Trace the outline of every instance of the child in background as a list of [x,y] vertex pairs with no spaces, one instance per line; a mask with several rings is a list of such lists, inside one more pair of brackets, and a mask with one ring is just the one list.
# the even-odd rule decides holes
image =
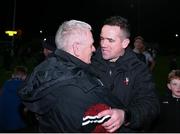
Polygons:
[[159,119],[155,127],[154,132],[169,132],[167,133],[174,132],[180,132],[180,70],[173,70],[169,73],[168,78],[167,86],[169,91],[164,97],[163,95],[163,97],[160,103],[161,103],[161,113],[159,117]]

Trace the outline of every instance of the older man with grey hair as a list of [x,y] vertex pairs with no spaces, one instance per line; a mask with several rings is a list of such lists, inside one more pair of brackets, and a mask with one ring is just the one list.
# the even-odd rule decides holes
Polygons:
[[[88,69],[91,62],[91,58],[92,54],[95,50],[95,47],[93,45],[94,40],[91,31],[91,26],[85,22],[74,20],[65,21],[59,28],[56,34],[55,40],[57,47],[56,51],[54,56],[48,58],[35,68],[33,72],[28,80],[23,87],[19,90],[19,94],[23,100],[26,107],[36,114],[39,122],[39,132],[96,132],[90,128],[86,129],[86,125],[93,123],[101,123],[105,119],[97,121],[95,118],[89,118],[88,114],[88,108],[94,105],[100,107],[107,106],[103,108],[108,108],[114,104],[110,102],[111,99],[107,97],[109,94],[108,90],[104,88],[104,87],[100,80],[95,77]],[[103,128],[97,132],[101,132],[102,132]],[[88,118],[83,118],[85,116]],[[92,116],[97,118],[97,116]]]

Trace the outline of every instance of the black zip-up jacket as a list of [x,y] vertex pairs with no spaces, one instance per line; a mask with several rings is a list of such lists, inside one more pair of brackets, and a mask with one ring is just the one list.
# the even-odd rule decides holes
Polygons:
[[176,98],[172,96],[172,92],[170,91],[168,91],[170,89],[167,89],[167,91],[168,92],[161,96],[160,104],[161,108],[161,112],[159,117],[153,127],[153,128],[152,132],[161,133],[180,133],[180,102],[180,98]]
[[33,72],[26,82],[22,88],[18,90],[18,93],[22,99],[26,107],[31,111],[36,113],[39,123],[39,132],[82,132],[84,131],[89,132],[91,131],[82,129],[82,122],[83,116],[87,108],[95,104],[102,103],[108,104],[109,107],[115,105],[109,101],[107,96],[109,96],[108,91],[97,78],[93,77],[88,70],[89,65],[85,63],[71,55],[65,52],[60,50],[56,50],[55,55],[50,57],[44,61],[33,70]]
[[105,86],[111,89],[112,93],[127,107],[126,116],[126,122],[129,122],[127,126],[122,126],[119,130],[119,132],[144,132],[148,130],[152,122],[158,115],[160,111],[159,100],[159,99],[156,92],[155,85],[153,81],[152,76],[148,68],[143,62],[139,60],[130,48],[127,48],[124,55],[120,57],[119,58],[116,62],[112,63],[109,62],[105,60],[103,60],[102,55],[100,49],[98,49],[92,59],[92,65],[94,69],[95,67],[95,71],[100,77]]

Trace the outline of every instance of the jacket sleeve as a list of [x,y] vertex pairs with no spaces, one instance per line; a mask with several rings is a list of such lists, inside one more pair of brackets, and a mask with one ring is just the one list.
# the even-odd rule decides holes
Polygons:
[[[56,116],[55,120],[50,123],[55,127],[53,128],[57,128],[56,132],[82,132],[82,126],[83,118],[84,114],[88,107],[94,104],[102,102],[101,101],[101,99],[97,97],[94,93],[95,92],[93,91],[97,89],[88,90],[84,90],[80,87],[72,85],[67,85],[69,86],[64,87],[59,96],[60,96],[54,107],[54,109],[49,116]],[[56,94],[57,96],[59,95],[57,94]]]
[[159,99],[157,95],[157,92],[155,88],[155,83],[153,82],[152,75],[146,67],[141,67],[137,69],[135,69],[136,71],[134,72],[135,76],[134,81],[135,79],[134,85],[134,89],[135,93],[131,102],[128,107],[128,110],[131,116],[130,121],[129,127],[130,127],[133,129],[142,129],[145,131],[149,129],[151,123],[156,119],[160,112],[160,106]]

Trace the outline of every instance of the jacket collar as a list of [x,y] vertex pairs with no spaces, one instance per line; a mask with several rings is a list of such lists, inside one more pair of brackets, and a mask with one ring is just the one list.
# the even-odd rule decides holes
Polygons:
[[89,64],[86,63],[72,55],[67,52],[66,52],[62,50],[56,49],[55,54],[55,55],[57,58],[57,59],[61,61],[62,60],[63,60],[63,62],[67,62],[65,63],[71,66],[72,64],[75,65],[76,69],[79,69],[77,68],[85,70],[86,72],[92,75],[92,74],[95,75],[91,68]]
[[59,57],[61,61],[62,60],[65,62],[74,64],[78,67],[84,69],[86,69],[88,66],[88,64],[79,59],[72,55],[67,52],[66,52],[62,50],[56,49],[55,51],[55,55],[59,60]]
[[109,66],[109,67],[116,66],[114,67],[121,70],[125,70],[124,71],[128,69],[129,68],[131,68],[131,65],[135,62],[137,62],[137,60],[136,56],[132,50],[132,49],[128,47],[128,48],[125,49],[125,51],[124,55],[119,57],[116,62],[112,63],[111,63],[108,61],[103,59],[102,56],[101,50],[100,47],[96,50],[96,52],[92,59],[94,60],[92,61],[97,63],[97,61],[99,65],[102,65],[100,66],[102,71],[103,70],[105,69],[106,70],[105,68]]

